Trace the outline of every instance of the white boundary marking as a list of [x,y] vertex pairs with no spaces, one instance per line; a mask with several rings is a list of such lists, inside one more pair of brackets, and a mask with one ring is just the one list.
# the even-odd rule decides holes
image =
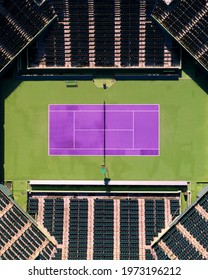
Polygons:
[[160,104],[158,104],[158,156],[160,156],[160,150],[161,152],[160,147],[161,149],[160,144]]
[[74,125],[73,138],[73,147],[75,150],[76,146],[76,141],[75,143],[76,139],[76,132],[75,134],[76,130],[75,121],[76,116],[76,112],[74,110],[73,114],[74,120],[73,121]]
[[[158,148],[134,148],[136,149],[128,148],[106,148],[106,150],[130,150],[134,151],[135,149],[136,151],[143,150],[158,150]],[[90,150],[88,151],[95,150],[102,150],[105,148],[50,148],[50,150],[74,150],[72,149],[81,150]]]
[[50,105],[48,105],[48,115],[47,113],[48,117],[48,156],[51,156],[50,151],[51,150],[50,145]]
[[[78,113],[84,113],[88,112],[92,113],[97,112],[95,113],[99,112],[103,112],[103,110],[50,110],[50,112],[57,113],[72,112],[76,111]],[[111,112],[126,113],[124,112],[131,113],[133,112],[131,111],[140,112],[145,112],[149,113],[154,112],[158,112],[158,110],[118,110],[106,109],[106,111]],[[123,105],[125,105],[124,103]]]
[[[91,153],[87,154],[73,154],[75,155],[71,154],[50,154],[50,156],[55,157],[68,157],[66,156],[75,157],[103,157],[103,154],[96,154],[94,155]],[[116,157],[114,156],[122,157],[126,156],[131,157],[158,157],[159,155],[159,153],[155,154],[147,154],[149,155],[141,154],[143,155],[139,154],[113,154],[109,155],[109,154],[106,156],[111,157]]]
[[[133,137],[132,141],[133,141],[132,145],[132,149],[135,150],[134,145],[135,147],[135,145],[134,141],[135,143],[134,138],[135,134],[134,131],[135,127],[134,123],[134,119],[135,115],[134,117],[134,112],[133,110],[132,115],[133,121],[132,119],[133,125]],[[142,149],[141,147],[140,149]]]
[[[55,103],[51,103],[51,104],[48,105],[50,106],[54,106],[58,105],[59,107],[59,105],[64,106],[75,106],[80,105],[85,106],[87,105],[100,106],[98,105],[103,106],[103,104],[97,103],[98,104],[94,103],[87,103],[89,104],[83,103],[76,103],[72,104],[66,103],[58,103],[60,104]],[[135,104],[136,103],[120,104],[116,104],[110,103],[112,104],[108,104],[106,105],[115,106],[125,105],[138,106],[148,106],[146,105],[150,106],[149,105],[153,106],[157,106],[159,104],[151,103]]]
[[90,131],[88,130],[93,131],[121,131],[119,132],[125,131],[123,132],[128,131],[133,131],[133,129],[108,129],[104,128],[106,129],[101,129],[87,128],[84,129],[80,128],[78,129],[77,127],[76,131]]
[[[103,180],[29,180],[30,185],[104,185]],[[114,181],[110,181],[109,184],[112,185],[131,185],[138,186],[142,185],[155,186],[186,186],[188,183],[188,181],[133,181],[135,180],[129,181],[122,181],[116,180]],[[140,191],[135,191],[136,193],[140,193]],[[121,191],[119,191],[119,193],[124,193]],[[130,191],[124,191],[125,193]],[[159,193],[160,193],[160,191],[156,191]],[[68,192],[72,192],[74,191],[70,191]],[[132,193],[132,191],[129,192]],[[163,191],[161,191],[161,192],[165,192]],[[86,191],[89,192],[91,191]],[[97,191],[92,191],[95,192]]]
[[[86,155],[58,155],[50,154],[51,150],[90,150],[88,151],[95,150],[101,150],[104,148],[76,148],[75,142],[76,138],[76,131],[103,131],[104,129],[76,129],[75,126],[75,121],[76,115],[75,117],[76,112],[102,112],[102,110],[78,110],[80,111],[72,110],[54,110],[49,108],[52,106],[69,106],[67,105],[74,106],[93,106],[98,106],[102,104],[48,104],[48,155],[51,156],[102,156],[100,155],[90,155],[92,154]],[[124,105],[127,106],[156,106],[159,108],[156,110],[123,110],[114,110],[110,109],[106,111],[111,112],[120,112],[124,113],[125,112],[132,113],[133,115],[133,129],[106,129],[108,131],[132,131],[133,133],[133,148],[108,148],[108,150],[124,150],[131,151],[152,150],[156,150],[159,152],[155,155],[107,155],[110,156],[160,156],[160,104],[109,104],[107,105],[118,106]],[[135,149],[134,146],[135,145],[134,140],[134,116],[135,112],[146,112],[150,113],[154,112],[158,113],[158,147],[156,148],[140,148]],[[50,114],[51,112],[55,113],[60,112],[73,112],[74,120],[73,142],[73,148],[50,148]]]

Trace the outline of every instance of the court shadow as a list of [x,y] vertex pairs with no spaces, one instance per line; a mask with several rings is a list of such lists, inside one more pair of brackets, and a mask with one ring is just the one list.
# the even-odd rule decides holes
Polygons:
[[2,77],[0,85],[0,182],[3,183],[5,178],[4,177],[4,160],[5,162],[4,148],[5,142],[4,144],[5,134],[4,128],[5,120],[5,101],[16,88],[20,85],[21,81],[19,81],[12,79],[3,79]]
[[182,54],[183,60],[182,68],[184,72],[184,73],[192,79],[207,95],[208,93],[208,72],[188,53],[184,50],[183,51],[183,56]]
[[109,183],[110,183],[111,179],[109,178],[105,178],[104,180],[104,184],[106,188],[106,193],[110,193],[111,191],[111,187]]
[[105,177],[104,180],[104,185],[107,186],[108,186],[111,180],[110,178]]

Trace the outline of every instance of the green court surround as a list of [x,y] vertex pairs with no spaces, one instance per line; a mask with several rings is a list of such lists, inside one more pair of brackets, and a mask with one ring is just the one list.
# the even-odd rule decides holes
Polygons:
[[177,81],[118,81],[106,90],[96,87],[92,81],[77,81],[77,87],[66,87],[65,81],[26,81],[18,83],[14,80],[4,80],[1,86],[1,93],[5,98],[4,106],[5,114],[5,120],[4,175],[6,180],[16,181],[39,180],[102,180],[103,176],[100,172],[100,167],[103,161],[103,157],[88,157],[48,156],[48,104],[98,104],[104,102],[111,104],[160,104],[160,157],[117,157],[107,156],[106,162],[111,180],[181,180],[190,181],[192,186],[196,186],[198,182],[208,182],[208,97],[205,91],[191,79],[186,77]]

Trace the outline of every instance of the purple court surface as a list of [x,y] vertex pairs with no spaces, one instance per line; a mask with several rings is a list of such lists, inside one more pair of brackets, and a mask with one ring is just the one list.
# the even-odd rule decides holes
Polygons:
[[114,105],[110,104],[86,105],[62,105],[56,104],[54,105],[49,105],[49,155],[54,156],[58,155],[61,156],[122,156],[159,156],[159,104],[140,104],[136,105],[130,104]]

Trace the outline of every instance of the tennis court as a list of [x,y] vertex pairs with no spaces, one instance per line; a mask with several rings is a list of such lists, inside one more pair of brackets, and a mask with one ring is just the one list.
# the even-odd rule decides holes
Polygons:
[[49,135],[48,139],[49,143],[49,155],[54,156],[100,156],[104,155],[115,156],[159,156],[159,122],[160,116],[158,104],[122,104],[118,105],[104,104],[88,105],[84,105],[78,104],[74,105],[54,104],[49,105]]

